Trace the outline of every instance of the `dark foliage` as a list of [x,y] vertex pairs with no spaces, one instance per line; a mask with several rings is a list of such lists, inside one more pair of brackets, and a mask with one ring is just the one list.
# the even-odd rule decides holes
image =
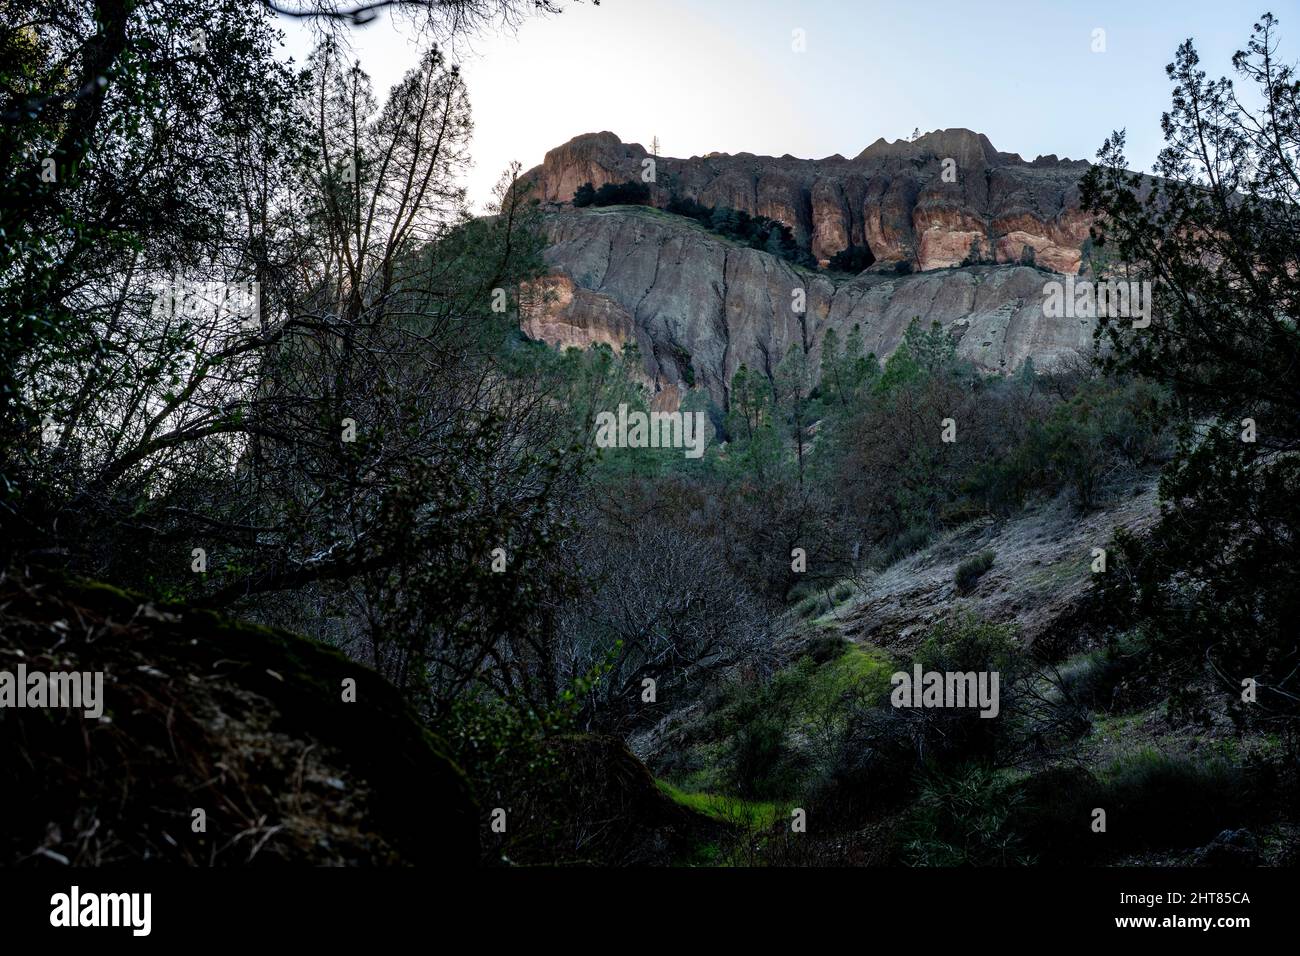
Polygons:
[[707,207],[688,197],[684,198],[674,194],[665,207],[667,211],[693,219],[712,231],[756,249],[760,249],[796,264],[815,269],[818,265],[809,252],[798,244],[789,226],[767,217],[725,207]]
[[590,206],[600,207],[614,205],[645,205],[650,203],[650,188],[644,183],[630,180],[622,183],[606,183],[597,189],[589,182],[582,185],[574,192],[573,205],[579,208]]
[[1227,79],[1208,80],[1191,41],[1182,44],[1167,71],[1174,86],[1171,109],[1162,120],[1166,143],[1155,168],[1161,179],[1148,179],[1124,171],[1123,132],[1108,138],[1083,184],[1083,202],[1102,217],[1094,232],[1095,245],[1133,276],[1154,283],[1154,316],[1149,328],[1135,328],[1126,319],[1103,317],[1099,335],[1111,346],[1108,367],[1139,372],[1168,387],[1180,433],[1177,452],[1161,481],[1164,517],[1148,541],[1122,543],[1129,571],[1109,579],[1113,607],[1150,622],[1151,641],[1166,666],[1186,672],[1209,655],[1226,695],[1239,696],[1243,679],[1255,679],[1263,712],[1300,715],[1300,644],[1295,623],[1300,612],[1300,332],[1300,268],[1300,174],[1293,145],[1300,134],[1300,83],[1292,66],[1277,61],[1276,20],[1267,14],[1256,24],[1247,48],[1232,58],[1238,76],[1257,92],[1261,110],[1252,113]]
[[828,268],[834,271],[856,274],[861,272],[871,266],[875,261],[875,257],[868,246],[851,246],[837,253],[829,259]]

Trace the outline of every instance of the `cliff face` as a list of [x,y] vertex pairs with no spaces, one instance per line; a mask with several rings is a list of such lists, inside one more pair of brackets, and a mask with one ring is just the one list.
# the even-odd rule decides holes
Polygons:
[[[850,245],[867,246],[878,261],[889,263],[906,260],[922,271],[958,265],[974,252],[980,262],[1019,264],[1028,261],[1059,272],[1078,272],[1090,218],[1079,209],[1077,184],[1089,164],[1046,156],[1027,163],[1017,155],[998,152],[985,136],[963,129],[933,131],[911,142],[879,140],[850,160],[838,155],[819,160],[719,154],[683,159],[657,157],[651,200],[662,207],[674,193],[711,206],[726,206],[780,220],[823,262]],[[581,184],[641,180],[647,152],[640,144],[624,144],[611,132],[581,135],[547,153],[543,163],[528,174],[544,202],[568,202]]]
[[[729,382],[740,365],[771,373],[793,343],[803,344],[814,370],[819,368],[825,330],[835,328],[842,339],[855,324],[862,327],[866,348],[883,359],[897,347],[911,319],[939,322],[956,341],[958,354],[989,372],[1010,372],[1030,357],[1041,371],[1066,354],[1090,348],[1093,324],[1085,319],[1049,319],[1043,315],[1043,285],[1055,277],[1039,268],[1005,265],[945,269],[908,275],[871,270],[851,279],[833,278],[793,267],[783,259],[720,238],[687,219],[650,208],[615,208],[559,211],[547,215],[549,276],[540,282],[522,316],[525,334],[561,347],[637,342],[658,406],[672,408],[686,383],[706,389],[713,400],[725,408]],[[795,290],[803,290],[807,309],[802,315],[793,309]]]

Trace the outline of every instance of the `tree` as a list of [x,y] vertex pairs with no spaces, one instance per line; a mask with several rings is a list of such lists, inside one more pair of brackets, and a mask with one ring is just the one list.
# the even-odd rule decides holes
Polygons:
[[838,333],[833,327],[828,329],[823,337],[821,363],[821,373],[819,383],[822,393],[843,405],[847,404],[846,383],[842,377],[844,362],[841,352]]
[[[579,548],[583,579],[594,583],[588,594],[568,605],[561,628],[563,646],[560,685],[571,686],[598,668],[601,677],[589,687],[582,723],[605,732],[623,733],[664,713],[663,703],[691,692],[690,684],[740,663],[753,663],[766,652],[768,623],[757,601],[731,572],[719,545],[702,535],[646,522],[624,523],[592,519]],[[655,701],[643,698],[647,677],[655,682]]]
[[[542,713],[559,699],[548,618],[540,606],[565,592],[563,567],[546,556],[562,537],[559,507],[586,460],[578,430],[549,400],[557,391],[551,369],[511,356],[518,320],[509,305],[541,268],[537,214],[513,170],[502,180],[493,216],[471,220],[458,182],[472,125],[464,82],[435,48],[378,105],[363,73],[327,38],[298,84],[264,49],[236,30],[233,48],[217,68],[237,72],[209,121],[232,124],[232,142],[205,136],[163,148],[167,123],[119,142],[113,125],[94,156],[131,157],[136,150],[198,163],[198,170],[163,166],[178,182],[136,193],[101,158],[74,189],[103,198],[104,226],[122,238],[95,249],[70,233],[35,239],[65,253],[67,288],[4,286],[8,297],[57,293],[58,309],[85,322],[60,334],[59,345],[6,338],[22,400],[56,423],[46,443],[7,446],[6,473],[16,476],[5,504],[5,546],[22,557],[59,554],[76,571],[302,628],[367,660],[441,720],[465,694],[493,693],[523,712]],[[260,284],[260,308],[240,315],[225,304],[232,277]],[[34,273],[44,252],[17,247]],[[502,574],[492,568],[494,548],[508,556]]]
[[845,364],[845,370],[850,388],[856,393],[860,387],[880,373],[880,365],[874,354],[866,355],[863,334],[860,324],[856,323],[846,336],[843,356]]
[[1162,519],[1147,542],[1125,539],[1136,585],[1117,583],[1111,590],[1116,606],[1149,622],[1157,652],[1182,673],[1208,656],[1224,681],[1224,693],[1239,694],[1241,678],[1254,677],[1265,707],[1295,714],[1300,697],[1300,651],[1293,622],[1300,611],[1300,463],[1300,272],[1300,179],[1295,144],[1300,137],[1300,86],[1293,66],[1277,61],[1276,19],[1265,14],[1232,62],[1238,76],[1254,87],[1260,106],[1252,109],[1228,79],[1208,80],[1191,40],[1181,45],[1167,71],[1173,86],[1171,109],[1161,118],[1165,141],[1152,180],[1126,171],[1123,131],[1108,137],[1082,185],[1084,206],[1100,216],[1093,230],[1094,243],[1109,248],[1116,272],[1153,283],[1153,318],[1148,328],[1112,315],[1101,319],[1098,336],[1111,347],[1107,367],[1140,372],[1169,387],[1174,400],[1165,413],[1178,420],[1178,451],[1161,479]]
[[[191,336],[173,326],[155,330],[144,348],[116,351],[151,296],[150,283],[173,279],[183,270],[216,272],[225,282],[256,279],[252,252],[265,244],[259,199],[281,187],[300,138],[290,107],[296,84],[290,71],[276,60],[267,16],[237,0],[203,3],[181,0],[161,12],[117,0],[90,3],[36,2],[16,26],[0,31],[0,45],[16,54],[0,71],[0,162],[5,167],[0,222],[0,428],[4,429],[0,465],[0,514],[20,548],[55,518],[42,510],[42,474],[59,474],[66,483],[81,480],[77,455],[124,439],[94,434],[87,409],[124,381],[171,373]],[[60,435],[52,471],[35,429],[52,420]],[[208,130],[207,136],[178,135],[178,130]],[[260,195],[250,195],[252,180],[261,179]]]
[[[240,0],[175,0],[162,9],[125,0],[35,0],[0,27],[0,159],[4,173],[0,205],[0,423],[6,455],[0,461],[0,489],[6,521],[19,521],[12,498],[32,476],[32,431],[48,416],[47,402],[33,392],[33,381],[47,380],[41,364],[59,354],[86,363],[85,349],[95,349],[90,310],[120,327],[129,313],[125,303],[158,276],[174,276],[178,264],[220,248],[238,262],[237,242],[264,243],[261,203],[276,192],[269,182],[291,165],[288,155],[304,138],[287,130],[294,77],[276,57],[272,10],[308,19],[329,29],[343,21],[364,22],[392,0],[353,4],[322,0],[291,4],[250,4]],[[448,40],[493,22],[511,25],[530,13],[559,13],[560,5],[547,0],[405,0],[399,5],[435,39]],[[238,273],[223,265],[221,282],[249,278],[247,255]]]
[[778,257],[783,257],[785,250],[781,229],[775,223],[768,231],[766,240],[763,247],[765,251],[771,255]]
[[742,364],[733,376],[729,391],[729,409],[726,421],[728,437],[731,445],[730,454],[735,458],[747,461],[750,469],[761,476],[769,472],[780,461],[780,442],[773,426],[774,410],[772,386],[768,379]]
[[855,323],[845,338],[843,348],[840,347],[839,336],[833,328],[828,329],[823,339],[821,374],[819,387],[826,400],[846,410],[854,406],[864,385],[880,373],[879,365],[874,356],[864,355],[864,342],[860,324]]
[[888,392],[913,380],[935,376],[952,368],[955,358],[955,343],[937,322],[932,322],[929,331],[922,331],[919,316],[911,321],[899,346],[886,362],[878,387],[883,391]]
[[634,180],[630,180],[620,183],[605,183],[595,193],[592,199],[592,204],[596,206],[603,206],[619,204],[648,204],[650,199],[650,190],[647,184]]
[[795,451],[798,481],[802,486],[805,472],[805,456],[808,440],[808,429],[812,422],[810,395],[812,386],[811,373],[807,354],[801,342],[795,342],[790,346],[774,374],[774,387],[777,412],[782,418]]
[[711,213],[709,226],[712,230],[727,235],[734,233],[738,221],[737,211],[727,207],[716,207]]

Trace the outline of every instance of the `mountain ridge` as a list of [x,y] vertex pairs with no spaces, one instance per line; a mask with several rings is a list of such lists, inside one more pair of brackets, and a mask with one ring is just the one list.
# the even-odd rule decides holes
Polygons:
[[547,204],[569,203],[579,185],[642,181],[646,159],[653,159],[651,203],[662,208],[674,194],[710,206],[725,206],[780,221],[790,227],[797,241],[823,264],[849,246],[866,246],[878,262],[908,261],[921,272],[973,261],[996,263],[1033,263],[1058,272],[1078,273],[1092,218],[1079,208],[1078,182],[1090,164],[1048,155],[1027,162],[1017,154],[998,151],[985,135],[961,128],[928,132],[914,140],[876,140],[850,160],[837,155],[820,159],[716,153],[682,159],[651,155],[640,143],[625,143],[611,131],[581,134],[554,148],[524,178]]

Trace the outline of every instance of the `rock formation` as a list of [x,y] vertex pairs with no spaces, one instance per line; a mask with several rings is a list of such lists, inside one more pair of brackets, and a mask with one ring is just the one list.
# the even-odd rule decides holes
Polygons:
[[[837,155],[818,160],[720,154],[684,159],[654,157],[653,201],[662,207],[673,193],[712,206],[726,206],[783,221],[822,263],[850,245],[866,245],[880,262],[911,261],[920,272],[961,264],[974,251],[981,261],[1019,264],[1029,259],[1056,272],[1078,272],[1090,220],[1078,207],[1078,181],[1089,164],[1045,155],[1027,163],[1017,155],[997,151],[985,136],[964,129],[937,130],[910,142],[878,140],[851,160]],[[641,180],[648,152],[638,144],[624,144],[611,132],[585,134],[547,152],[543,164],[527,173],[544,202],[568,203],[579,185]]]
[[[852,279],[837,279],[798,268],[779,258],[720,238],[687,219],[659,212],[621,207],[556,213],[547,217],[549,276],[537,283],[521,322],[528,336],[560,347],[636,342],[643,360],[647,380],[661,407],[673,408],[684,384],[706,389],[719,408],[726,408],[727,387],[740,365],[771,373],[794,342],[807,349],[813,371],[819,369],[825,330],[835,327],[842,341],[855,324],[861,326],[866,348],[882,359],[897,347],[912,319],[943,324],[956,341],[957,353],[988,372],[1011,372],[1030,357],[1041,371],[1062,357],[1091,347],[1093,323],[1086,319],[1049,319],[1043,315],[1043,286],[1054,274],[1029,266],[979,266],[902,275],[870,270]],[[795,312],[794,290],[804,290],[805,312]]]
[[[834,327],[841,336],[860,325],[867,347],[882,360],[897,347],[910,321],[938,322],[951,333],[960,356],[989,372],[1011,372],[1029,358],[1043,371],[1065,355],[1091,348],[1093,325],[1090,319],[1048,319],[1043,314],[1044,284],[1081,268],[1091,219],[1079,208],[1078,182],[1089,164],[1046,156],[1027,163],[1017,155],[998,152],[982,134],[956,129],[932,132],[911,142],[878,140],[851,160],[836,156],[820,160],[717,154],[687,159],[655,157],[651,202],[662,208],[673,195],[781,220],[822,264],[848,246],[867,246],[875,262],[857,277],[811,271],[716,235],[690,219],[647,207],[572,208],[569,204],[577,187],[640,180],[650,154],[608,132],[582,135],[551,151],[524,179],[546,206],[548,276],[536,285],[521,318],[526,335],[562,347],[637,342],[656,405],[675,408],[683,387],[704,388],[721,409],[726,407],[728,383],[741,365],[771,373],[794,342],[806,348],[815,375],[826,330]],[[796,290],[803,290],[806,312],[796,312]]]

